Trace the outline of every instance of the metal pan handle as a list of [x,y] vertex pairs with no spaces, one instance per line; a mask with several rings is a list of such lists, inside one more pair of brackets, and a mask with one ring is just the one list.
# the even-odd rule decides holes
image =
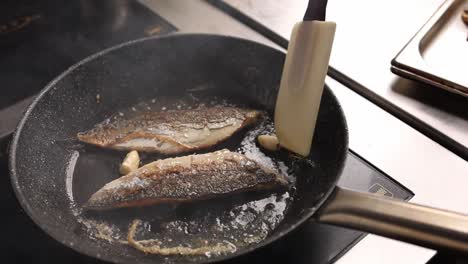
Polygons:
[[456,213],[400,201],[395,199],[384,198],[373,194],[355,192],[337,187],[317,212],[316,217],[320,222],[354,229],[371,233],[433,249],[455,251],[468,253],[468,216]]

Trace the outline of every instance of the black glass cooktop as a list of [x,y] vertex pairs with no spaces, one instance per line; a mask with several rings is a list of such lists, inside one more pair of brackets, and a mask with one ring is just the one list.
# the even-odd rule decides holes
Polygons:
[[[9,181],[6,149],[11,131],[22,112],[34,95],[51,80],[67,68],[82,59],[100,50],[125,41],[151,35],[165,34],[176,31],[175,27],[161,17],[135,1],[112,0],[88,1],[24,1],[18,0],[0,2],[0,81],[2,85],[2,95],[0,99],[0,155],[0,200],[2,236],[0,240],[0,257],[6,263],[102,263],[95,259],[81,255],[55,241],[38,228],[24,212],[17,201]],[[263,263],[275,261],[282,261],[293,263],[329,263],[336,260],[362,238],[365,234],[351,230],[310,222],[286,238],[247,256],[231,260],[232,263]],[[357,155],[349,151],[345,169],[339,185],[348,188],[407,200],[411,198],[411,192],[372,166]]]
[[44,86],[49,81],[67,68],[83,58],[110,46],[133,39],[152,35],[165,34],[176,29],[166,21],[135,1],[109,0],[91,1],[62,1],[58,0],[36,1],[7,1],[11,4],[2,3],[0,9],[0,67],[2,87],[2,97],[0,97],[0,108],[4,107],[9,102],[32,95]]

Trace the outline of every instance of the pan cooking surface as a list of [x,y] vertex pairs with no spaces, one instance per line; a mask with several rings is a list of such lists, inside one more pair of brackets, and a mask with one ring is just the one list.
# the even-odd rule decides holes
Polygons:
[[[141,208],[133,208],[99,212],[83,211],[81,207],[91,195],[105,184],[119,177],[119,166],[126,152],[110,150],[78,144],[70,146],[75,149],[68,163],[66,179],[66,189],[70,204],[70,208],[80,224],[76,232],[84,232],[92,239],[98,239],[111,243],[129,244],[127,237],[132,224],[136,232],[132,237],[144,247],[159,247],[164,252],[177,251],[184,255],[202,255],[197,258],[233,253],[251,244],[260,242],[279,225],[285,216],[294,192],[295,177],[293,168],[298,159],[285,153],[279,154],[266,154],[257,146],[256,139],[258,135],[275,133],[270,117],[266,116],[259,124],[245,128],[231,138],[203,152],[209,152],[225,148],[241,153],[267,167],[274,169],[287,178],[291,185],[289,191],[276,193],[255,193],[241,194],[199,202],[159,205]],[[104,120],[105,123],[110,120],[134,115],[142,111],[160,111],[195,108],[201,105],[241,106],[241,99],[229,100],[190,92],[186,98],[167,97],[155,98],[123,110],[118,111]],[[158,154],[141,153],[143,164],[168,157]]]
[[[98,188],[118,176],[118,167],[126,153],[99,149],[76,142],[76,133],[86,130],[114,114],[142,102],[151,103],[152,98],[158,99],[164,96],[178,98],[192,94],[208,93],[233,102],[272,112],[274,107],[284,61],[284,53],[251,41],[222,36],[198,34],[176,34],[168,37],[142,39],[124,44],[95,55],[70,68],[47,86],[28,109],[18,127],[11,144],[10,159],[11,182],[21,205],[38,226],[57,240],[79,252],[108,261],[120,263],[152,263],[197,261],[201,262],[216,261],[241,255],[271,243],[289,233],[310,218],[334,188],[343,167],[347,148],[347,130],[343,113],[335,97],[328,87],[324,88],[311,153],[307,162],[288,161],[285,157],[270,155],[274,164],[279,160],[284,161],[284,166],[278,163],[278,168],[284,172],[291,168],[295,178],[295,189],[286,196],[249,197],[243,196],[176,206],[154,206],[149,209],[113,211],[105,215],[79,212],[80,205]],[[170,231],[173,241],[163,242],[184,245],[187,236],[201,238],[206,232],[201,231],[214,227],[215,234],[226,236],[216,229],[223,225],[229,226],[227,241],[237,247],[236,252],[222,255],[177,258],[143,253],[118,241],[124,240],[129,226],[134,219],[140,219],[135,236],[138,240],[159,239]],[[262,241],[247,246],[245,241],[261,234],[263,221],[254,222],[245,236],[233,227],[258,215],[257,208],[267,208],[261,212],[284,217]],[[249,152],[264,163],[268,160],[253,148],[256,128],[251,127],[206,152],[226,147],[232,151]],[[164,156],[148,155],[142,159],[145,163]],[[80,222],[78,216],[92,222],[87,226]],[[250,201],[259,201],[254,204],[243,206]],[[110,243],[104,238],[110,238],[117,241]],[[191,243],[206,243],[200,239]],[[268,121],[263,129],[268,130]],[[108,226],[98,224],[105,221]],[[169,235],[162,238],[169,240]]]

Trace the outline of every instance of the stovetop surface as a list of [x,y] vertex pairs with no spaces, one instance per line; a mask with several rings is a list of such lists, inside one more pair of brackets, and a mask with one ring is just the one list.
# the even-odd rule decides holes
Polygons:
[[[0,8],[0,73],[0,81],[4,84],[3,95],[0,99],[0,109],[12,105],[24,98],[35,94],[51,80],[67,68],[82,59],[107,47],[133,39],[153,35],[167,34],[178,30],[164,19],[135,1],[73,1],[64,6],[62,1],[20,1],[3,3],[4,7]],[[30,220],[17,201],[9,181],[7,163],[7,156],[3,148],[0,157],[0,204],[3,216],[0,224],[4,228],[3,237],[0,241],[0,252],[7,255],[5,260],[16,263],[48,263],[52,261],[72,263],[100,263],[96,259],[84,256],[62,245],[51,238]],[[297,263],[329,263],[337,259],[362,238],[363,233],[341,228],[318,224],[310,221],[288,237],[248,256],[232,260],[231,262],[242,263],[274,261],[291,261]],[[366,162],[354,153],[350,152],[342,177],[339,183],[342,187],[384,195],[407,200],[412,197],[411,192]]]
[[135,1],[110,0],[94,1],[69,1],[65,4],[59,0],[36,1],[20,0],[1,3],[0,14],[0,67],[2,86],[2,95],[0,99],[0,109],[14,102],[37,93],[41,89],[51,80],[73,64],[101,50],[126,41],[147,36],[167,34],[176,30],[171,24],[142,5]]

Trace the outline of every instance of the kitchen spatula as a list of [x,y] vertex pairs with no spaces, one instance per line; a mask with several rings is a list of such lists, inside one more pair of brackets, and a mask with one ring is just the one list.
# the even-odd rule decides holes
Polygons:
[[274,116],[276,133],[280,146],[302,156],[307,156],[311,149],[314,131],[329,61],[336,26],[334,22],[325,22],[326,0],[310,0],[303,21],[296,23],[292,31],[282,75]]

